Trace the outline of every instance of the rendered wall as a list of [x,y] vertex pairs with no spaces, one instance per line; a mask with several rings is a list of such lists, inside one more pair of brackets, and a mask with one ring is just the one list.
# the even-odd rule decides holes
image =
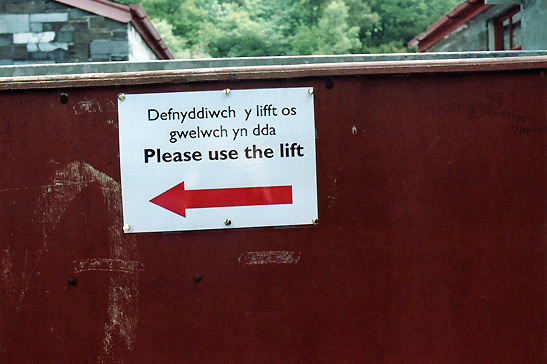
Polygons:
[[523,11],[522,19],[523,25],[523,49],[531,49],[542,50],[547,49],[547,2],[544,0],[526,0],[526,6]]
[[143,61],[158,60],[157,56],[153,53],[137,31],[135,29],[132,25],[128,24],[128,42],[129,48],[128,61]]
[[494,38],[492,21],[501,14],[514,5],[496,5],[486,10],[448,34],[429,48],[427,52],[455,52],[478,51],[495,51]]

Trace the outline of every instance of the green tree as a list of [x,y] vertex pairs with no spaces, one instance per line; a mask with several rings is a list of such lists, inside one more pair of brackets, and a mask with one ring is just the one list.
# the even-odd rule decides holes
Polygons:
[[316,32],[319,42],[317,49],[314,53],[319,54],[342,54],[360,50],[361,44],[359,37],[359,29],[357,26],[349,27],[348,22],[348,7],[343,0],[334,0],[325,8],[316,28]]
[[367,51],[374,52],[381,50],[389,52],[398,51],[405,51],[407,42],[420,33],[426,30],[428,26],[461,1],[457,0],[438,0],[434,1],[420,0],[371,0],[370,5],[373,11],[379,15],[380,21],[377,32],[366,45]]
[[377,13],[373,11],[368,3],[362,0],[345,0],[345,1],[349,8],[349,13],[347,21],[350,27],[359,27],[359,37],[362,45],[369,43],[379,30],[380,22],[380,17]]
[[223,16],[218,19],[214,30],[210,31],[210,48],[212,57],[262,56],[268,54],[266,38],[266,32],[260,23],[253,19],[251,15],[246,8],[235,3],[227,3],[222,4]]
[[[459,2],[459,0],[437,0],[433,2],[424,0],[140,0],[143,6],[176,56],[184,58],[259,56],[319,54],[408,52],[407,42]],[[125,3],[132,3],[139,0],[119,0]]]
[[319,46],[319,39],[316,32],[316,27],[310,27],[302,23],[297,29],[296,34],[292,37],[291,42],[291,48],[289,52],[290,55],[309,55],[315,53]]

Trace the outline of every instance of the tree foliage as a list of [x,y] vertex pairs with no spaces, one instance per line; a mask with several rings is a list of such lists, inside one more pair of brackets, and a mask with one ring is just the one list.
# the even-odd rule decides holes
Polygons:
[[[457,4],[460,0],[438,0],[434,1],[420,0],[140,0],[143,6],[164,39],[178,58],[233,57],[318,54],[383,53],[410,51],[406,45],[408,41]],[[125,3],[133,3],[139,0],[118,0]]]

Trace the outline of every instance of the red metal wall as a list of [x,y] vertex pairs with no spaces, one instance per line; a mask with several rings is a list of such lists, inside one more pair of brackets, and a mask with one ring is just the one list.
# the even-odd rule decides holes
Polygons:
[[[397,364],[478,363],[546,363],[547,87],[544,69],[459,72],[400,74],[337,74],[284,79],[219,80],[212,82],[181,80],[165,84],[97,87],[67,83],[65,87],[21,90],[5,87],[0,93],[0,163],[0,363],[374,363]],[[177,233],[123,234],[121,227],[121,203],[116,94],[121,93],[291,87],[314,86],[315,92],[319,226],[293,228],[268,228]],[[196,273],[203,275],[201,281],[193,280]]]

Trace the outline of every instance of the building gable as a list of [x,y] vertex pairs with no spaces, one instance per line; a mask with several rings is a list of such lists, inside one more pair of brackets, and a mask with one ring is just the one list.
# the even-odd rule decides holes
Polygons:
[[502,0],[466,0],[450,11],[409,42],[409,46],[417,46],[419,52],[442,51],[482,51],[505,50],[534,50],[547,49],[547,25],[546,21],[547,9],[547,0],[528,0],[524,1]]
[[87,62],[165,59],[175,58],[170,51],[140,5],[127,6],[104,0],[42,0],[21,2],[21,0],[3,0],[0,4],[0,65],[43,63]]

